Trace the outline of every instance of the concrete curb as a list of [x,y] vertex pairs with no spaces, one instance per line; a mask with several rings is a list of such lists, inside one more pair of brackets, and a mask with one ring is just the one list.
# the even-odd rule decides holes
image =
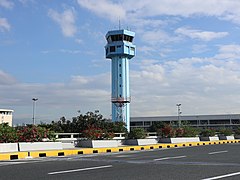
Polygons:
[[130,151],[135,151],[148,150],[155,149],[168,148],[172,148],[190,146],[198,146],[219,144],[234,143],[240,143],[240,140],[221,140],[217,141],[206,141],[198,142],[178,143],[174,144],[166,143],[162,143],[150,145],[136,146],[128,146],[109,148],[84,148],[74,149],[58,150],[38,151],[21,152],[5,153],[0,153],[0,161],[6,160],[25,159],[31,157],[31,158],[48,157],[67,156],[84,154],[105,153],[117,152]]

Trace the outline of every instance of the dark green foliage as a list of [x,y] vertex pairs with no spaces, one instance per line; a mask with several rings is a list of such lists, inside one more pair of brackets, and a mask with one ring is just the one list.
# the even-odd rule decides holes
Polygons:
[[156,121],[157,122],[152,122],[154,123],[150,126],[149,131],[151,132],[155,132],[160,131],[158,130],[163,128],[165,123],[164,122]]
[[222,135],[229,136],[233,134],[233,131],[229,128],[223,128],[219,129],[219,134]]
[[199,135],[200,131],[198,128],[196,128],[188,126],[185,126],[183,127],[184,129],[183,137],[197,137],[195,136]]
[[144,139],[146,136],[146,131],[142,128],[135,128],[131,130],[127,137],[130,139]]
[[202,137],[215,136],[216,132],[214,129],[208,129],[210,128],[207,129],[203,129],[200,134]]
[[4,124],[0,124],[0,143],[10,143],[17,142],[18,139],[17,132],[14,128],[9,126],[7,123],[2,123]]
[[234,132],[235,135],[240,135],[240,127],[238,127]]
[[94,126],[96,128],[100,128],[107,131],[117,133],[123,133],[127,132],[127,130],[124,123],[122,122],[112,122],[104,118],[103,117],[101,114],[93,112],[87,112],[85,115],[81,114],[79,116],[75,117],[72,118],[72,121],[68,120],[67,121],[65,117],[60,118],[60,120],[56,122],[54,121],[53,120],[51,124],[50,125],[51,130],[52,130],[59,133],[63,132],[68,133],[80,133],[89,128],[90,127]]

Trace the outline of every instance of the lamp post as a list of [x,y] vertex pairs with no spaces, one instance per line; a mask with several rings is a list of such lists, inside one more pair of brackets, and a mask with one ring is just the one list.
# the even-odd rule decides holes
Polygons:
[[95,110],[95,114],[98,114],[100,111],[99,110]]
[[39,99],[37,98],[32,98],[33,102],[33,119],[32,117],[33,121],[33,125],[35,125],[35,115],[36,101]]
[[4,122],[4,115],[2,115],[1,124],[5,123]]
[[180,108],[181,106],[180,102],[179,104],[176,104],[177,108],[178,116],[178,126],[180,127],[181,126],[181,122],[180,117],[181,113],[182,113]]

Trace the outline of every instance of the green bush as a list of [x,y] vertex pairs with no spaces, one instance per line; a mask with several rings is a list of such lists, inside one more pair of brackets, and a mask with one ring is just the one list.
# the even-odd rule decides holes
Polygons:
[[6,123],[2,123],[4,124],[0,124],[0,143],[12,143],[17,142],[18,138],[16,130],[12,127],[11,127]]
[[118,121],[114,122],[110,122],[112,123],[108,122],[105,124],[110,124],[111,125],[111,129],[106,129],[107,131],[111,131],[115,133],[127,133],[127,131],[126,124],[123,122]]
[[229,136],[233,134],[233,131],[229,128],[221,128],[220,130],[219,128],[219,133],[220,135]]
[[195,137],[200,134],[198,133],[200,132],[199,129],[193,127],[187,126],[183,127],[184,130],[183,137]]
[[240,135],[240,127],[238,127],[234,132],[235,135]]
[[165,123],[163,122],[156,121],[158,122],[153,122],[153,123],[149,128],[149,132],[157,132],[161,130],[164,126]]
[[214,129],[203,129],[200,134],[202,137],[215,136],[216,132]]
[[128,138],[131,139],[144,139],[146,136],[146,131],[142,128],[135,128],[133,129],[132,129],[128,135]]

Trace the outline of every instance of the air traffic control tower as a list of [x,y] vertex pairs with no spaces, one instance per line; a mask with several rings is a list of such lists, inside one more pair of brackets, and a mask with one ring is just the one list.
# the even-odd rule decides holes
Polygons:
[[112,121],[121,121],[125,122],[127,127],[128,131],[130,131],[130,103],[131,99],[129,85],[129,60],[135,56],[136,48],[132,42],[135,35],[135,33],[131,31],[127,30],[114,30],[110,31],[106,34],[107,44],[105,47],[106,53],[106,58],[110,58],[112,61],[111,67],[112,69],[112,95],[111,99],[112,105]]

